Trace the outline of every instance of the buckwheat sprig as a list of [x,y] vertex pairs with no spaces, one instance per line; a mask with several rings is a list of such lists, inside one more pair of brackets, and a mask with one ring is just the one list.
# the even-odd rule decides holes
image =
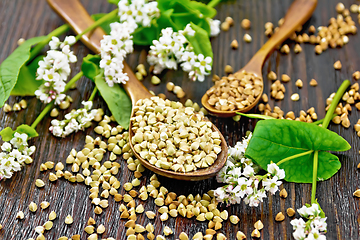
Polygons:
[[153,1],[148,3],[148,1],[144,0],[129,1],[127,0],[120,0],[118,4],[118,8],[119,10],[118,15],[120,18],[120,22],[133,22],[137,24],[137,25],[141,25],[145,27],[150,27],[151,23],[152,20],[159,17],[160,15],[160,11],[157,6],[158,5],[157,1]]
[[62,43],[57,37],[53,36],[51,41],[49,42],[50,50],[48,51],[46,56],[43,60],[39,61],[39,67],[37,70],[37,80],[43,80],[46,82],[37,89],[34,94],[44,103],[49,103],[54,100],[54,103],[57,105],[61,103],[65,98],[67,96],[63,93],[65,89],[66,81],[71,72],[70,63],[73,63],[77,61],[77,58],[70,49],[70,46],[76,42],[75,37],[73,36],[67,36]]
[[260,167],[244,156],[246,148],[251,137],[251,133],[247,138],[244,138],[242,142],[238,142],[234,147],[230,147],[228,159],[223,169],[217,174],[217,182],[227,183],[223,186],[218,188],[213,192],[219,202],[223,202],[230,204],[240,203],[242,198],[248,206],[258,206],[267,196],[266,192],[268,191],[272,194],[274,194],[278,191],[278,187],[283,183],[280,180],[285,177],[285,172],[274,163],[268,164],[267,169],[268,173],[264,175],[256,175],[260,168]]
[[187,39],[185,35],[194,36],[195,32],[191,27],[189,23],[185,28],[186,29],[176,32],[171,28],[162,29],[159,40],[154,40],[152,46],[150,46],[149,54],[147,59],[150,65],[154,65],[154,73],[157,74],[161,73],[165,69],[172,69],[177,70],[177,66],[179,63],[183,70],[184,71],[189,73],[189,78],[194,81],[198,80],[200,81],[204,81],[206,75],[210,75],[211,69],[212,57],[206,57],[202,54],[196,55],[189,41]]
[[139,26],[150,27],[152,20],[160,16],[160,12],[157,7],[157,3],[156,1],[148,3],[147,1],[143,0],[132,1],[122,0],[118,2],[118,15],[120,18],[120,22],[115,22],[110,24],[111,31],[110,35],[106,35],[101,41],[101,56],[100,67],[104,70],[105,80],[111,88],[116,83],[125,83],[129,79],[126,73],[122,72],[124,67],[123,62],[127,54],[133,52],[133,47],[132,34]]
[[133,52],[133,43],[131,34],[138,27],[134,21],[127,21],[122,23],[115,22],[110,24],[111,30],[110,35],[106,35],[101,41],[101,56],[100,67],[104,70],[105,80],[111,88],[115,83],[126,83],[129,78],[126,73],[122,72],[124,67],[123,62],[127,54]]
[[[91,122],[94,118],[98,112],[98,109],[92,109],[93,101],[92,103],[92,96],[89,101],[81,101],[85,108],[82,108],[75,110],[74,109],[69,113],[65,115],[65,119],[60,121],[55,119],[51,121],[51,125],[49,129],[54,136],[61,137],[65,137],[74,132],[81,130],[83,130],[91,125]],[[96,90],[94,91],[95,93],[91,95],[95,97]]]
[[2,152],[0,152],[0,181],[4,178],[12,178],[13,173],[21,170],[21,167],[24,163],[29,164],[34,160],[30,156],[35,150],[35,146],[28,146],[28,135],[25,133],[21,133],[15,132],[14,137],[8,142],[4,142],[1,147]]
[[[327,227],[326,218],[324,213],[321,209],[317,203],[313,203],[311,206],[308,204],[297,210],[302,218],[292,220],[290,223],[293,227],[294,233],[293,231],[293,236],[295,240],[310,240],[314,239],[319,240],[326,240],[326,236],[324,235],[327,231]],[[303,218],[307,219],[306,223]]]

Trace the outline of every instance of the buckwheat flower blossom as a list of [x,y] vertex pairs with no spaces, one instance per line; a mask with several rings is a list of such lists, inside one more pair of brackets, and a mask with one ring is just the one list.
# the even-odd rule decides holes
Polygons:
[[51,125],[49,129],[52,133],[54,136],[61,137],[65,137],[70,134],[74,132],[76,132],[80,130],[83,130],[91,125],[91,122],[94,118],[98,111],[97,109],[91,109],[92,107],[92,102],[90,101],[86,101],[88,102],[83,101],[84,108],[73,110],[69,113],[65,115],[65,119],[60,121],[55,119],[51,121]]
[[139,25],[141,25],[145,27],[150,27],[151,25],[151,21],[156,18],[160,17],[160,11],[157,7],[157,3],[156,1],[148,2],[144,0],[134,0],[130,1],[126,0],[120,0],[118,4],[118,8],[119,8],[118,14],[120,18],[120,22],[126,22],[132,21]]
[[273,195],[278,191],[278,187],[283,183],[280,181],[278,181],[278,177],[276,176],[274,176],[271,180],[271,178],[263,180],[262,183],[262,184],[266,191],[268,191]]
[[[298,212],[302,218],[292,220],[290,223],[293,227],[294,233],[293,231],[293,236],[295,240],[326,240],[325,234],[327,230],[327,226],[326,219],[327,219],[324,215],[318,204],[314,203],[311,206],[309,205],[301,207]],[[303,218],[308,220],[305,222]]]
[[30,155],[32,155],[35,150],[35,146],[28,146],[27,139],[28,141],[28,135],[24,133],[21,134],[16,132],[13,138],[8,142],[4,142],[1,147],[2,152],[0,152],[0,180],[7,178],[11,178],[14,172],[20,171],[22,165],[31,163],[33,161]]
[[176,71],[179,63],[183,71],[187,72],[190,79],[194,81],[204,81],[206,75],[209,75],[211,71],[212,58],[208,56],[206,57],[202,54],[196,55],[190,43],[185,36],[195,36],[195,31],[191,27],[189,23],[184,29],[177,32],[174,32],[172,28],[162,29],[159,40],[153,40],[153,45],[151,45],[147,59],[150,65],[154,65],[154,74],[160,74],[165,69],[174,69]]
[[71,72],[70,63],[73,63],[77,61],[76,57],[70,49],[70,45],[74,44],[76,40],[74,36],[67,36],[63,43],[56,37],[52,37],[52,39],[49,43],[50,49],[47,53],[43,60],[39,61],[39,66],[37,70],[37,80],[43,80],[46,82],[40,86],[38,90],[35,91],[35,94],[39,100],[45,103],[49,103],[54,100],[54,104],[58,105],[65,99],[66,95],[62,93],[64,92],[66,83],[65,82],[68,78]]
[[210,26],[210,36],[214,37],[215,36],[219,35],[220,31],[220,27],[221,21],[216,19],[207,18],[206,20],[207,20]]
[[111,30],[110,35],[106,35],[101,41],[101,56],[100,67],[104,69],[105,80],[111,88],[115,83],[126,83],[129,78],[126,73],[122,72],[124,67],[123,62],[127,54],[131,53],[133,50],[133,43],[131,33],[138,27],[134,21],[129,21],[122,23],[115,22],[110,24]]
[[223,202],[229,205],[230,204],[240,203],[242,198],[247,205],[257,207],[267,196],[267,192],[274,194],[279,190],[279,186],[283,183],[279,181],[285,177],[285,172],[273,163],[267,165],[268,172],[264,175],[256,175],[261,167],[252,162],[252,160],[245,157],[245,152],[249,141],[252,135],[250,134],[248,137],[243,139],[243,141],[239,142],[233,147],[229,148],[227,161],[225,165],[219,172],[216,177],[217,181],[226,184],[223,186],[218,188],[213,192],[218,202]]

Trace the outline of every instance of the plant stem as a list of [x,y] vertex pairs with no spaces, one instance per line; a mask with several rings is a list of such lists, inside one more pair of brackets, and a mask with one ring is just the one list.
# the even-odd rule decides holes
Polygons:
[[[47,104],[47,105],[35,120],[32,124],[31,126],[34,130],[35,129],[37,125],[46,115],[54,105],[54,101],[51,102]],[[83,76],[83,72],[80,72],[77,74],[66,84],[64,92],[65,92],[70,89],[71,86],[78,80]]]
[[[313,124],[318,125],[322,124],[324,122],[324,118],[322,119],[321,119],[317,121],[313,122]],[[334,117],[338,116],[338,115],[334,113],[331,118],[331,121]]]
[[[324,118],[322,126],[323,128],[327,128],[332,118],[333,118],[334,112],[339,102],[347,88],[351,85],[349,80],[345,80],[341,85],[337,91]],[[311,203],[315,203],[316,195],[317,180],[318,162],[318,151],[315,151],[314,155],[313,168],[312,190],[311,199]]]
[[94,88],[92,93],[89,99],[87,100],[89,101],[93,101],[94,98],[96,94],[98,89],[97,89],[96,85],[95,88]]
[[34,130],[35,129],[37,125],[50,110],[53,106],[54,105],[54,101],[50,102],[52,103],[47,104],[47,105],[35,120],[32,124],[31,126]]
[[80,40],[81,37],[85,34],[91,31],[108,20],[116,16],[118,12],[118,9],[116,9],[105,15],[96,21],[90,26],[87,28],[82,32],[76,36],[76,41]]
[[315,203],[316,197],[315,199],[316,193],[317,179],[318,163],[318,152],[320,151],[315,151],[314,153],[313,170],[312,188],[311,201],[312,204]]
[[314,153],[314,150],[310,150],[308,151],[294,155],[288,157],[276,163],[278,166],[283,163],[293,159],[296,158],[306,155],[311,154],[313,151]]
[[31,51],[31,53],[28,61],[26,62],[31,62],[41,51],[50,41],[53,36],[59,36],[70,30],[70,26],[68,24],[64,24],[53,31],[47,35],[47,38],[37,44]]
[[327,128],[330,122],[330,121],[338,103],[342,97],[347,88],[350,86],[350,82],[349,80],[345,80],[341,85],[337,91],[334,98],[333,99],[329,108],[324,119],[324,121],[322,125],[323,128]]
[[207,6],[215,8],[214,7],[222,0],[211,0],[207,5]]
[[83,72],[82,71],[80,72],[73,77],[66,85],[64,91],[65,92],[69,90],[73,84],[77,82],[83,75]]

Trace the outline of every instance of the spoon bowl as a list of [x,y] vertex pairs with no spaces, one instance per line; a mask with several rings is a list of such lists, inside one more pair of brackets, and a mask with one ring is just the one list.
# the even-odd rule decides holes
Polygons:
[[[129,131],[129,143],[134,154],[145,167],[158,174],[171,178],[190,181],[196,181],[206,179],[216,175],[224,165],[227,159],[227,154],[228,148],[225,140],[220,131],[212,123],[212,130],[219,133],[221,141],[221,151],[212,165],[206,168],[196,170],[191,172],[185,173],[176,172],[159,168],[151,164],[146,160],[140,157],[135,151],[131,140],[134,134],[132,130],[132,125],[130,122]],[[90,16],[82,5],[79,0],[47,0],[52,9],[68,23],[77,34],[81,33],[84,30],[91,25],[94,21]],[[131,116],[134,116],[134,106],[138,100],[153,97],[153,96],[142,83],[138,80],[133,72],[126,62],[124,62],[124,72],[128,73],[129,80],[123,86],[125,90],[128,94],[131,100],[133,108]],[[84,35],[81,39],[84,44],[91,50],[96,53],[100,53],[100,41],[106,33],[100,28],[98,28],[90,33]]]
[[[251,59],[239,72],[244,70],[249,73],[253,73],[254,75],[258,77],[264,82],[262,76],[262,67],[268,55],[279,45],[284,41],[292,34],[293,34],[298,27],[303,25],[311,16],[317,5],[317,0],[295,0],[291,5],[286,14],[284,18],[284,23],[280,26],[278,31],[274,33],[271,37],[258,51]],[[235,116],[237,112],[247,112],[253,108],[258,103],[261,98],[263,91],[263,86],[261,92],[252,103],[244,108],[231,111],[225,111],[219,110],[212,106],[208,103],[209,97],[206,92],[202,97],[201,102],[204,107],[211,114],[218,117],[230,117]]]

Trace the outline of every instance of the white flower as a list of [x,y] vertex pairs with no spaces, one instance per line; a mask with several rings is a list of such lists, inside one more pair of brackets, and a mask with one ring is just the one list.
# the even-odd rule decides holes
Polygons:
[[267,197],[266,196],[265,191],[260,190],[260,191],[257,192],[250,195],[244,199],[244,202],[250,206],[252,207],[253,206],[257,207],[260,203],[261,202],[263,202],[263,198]]
[[129,79],[126,73],[122,72],[124,67],[123,62],[127,54],[131,53],[133,50],[133,43],[131,33],[136,29],[137,25],[132,22],[127,22],[121,23],[115,22],[110,24],[111,30],[110,35],[106,35],[101,41],[101,56],[100,67],[104,69],[105,82],[111,87],[116,83],[126,83]]
[[253,176],[254,174],[255,173],[253,168],[249,165],[245,167],[243,171],[243,175],[247,177]]
[[310,207],[304,206],[297,210],[301,216],[307,219],[307,223],[302,219],[295,219],[290,222],[293,227],[294,231],[293,235],[295,239],[304,240],[326,240],[325,234],[327,230],[326,216],[323,218],[319,216],[321,211],[319,205],[314,203]]
[[274,176],[276,176],[280,179],[284,179],[285,177],[285,172],[284,170],[279,168],[275,163],[270,163],[272,164],[268,164],[267,169],[268,172]]
[[[228,154],[228,158],[224,166],[218,174],[217,177],[218,182],[221,182],[227,184],[225,186],[218,188],[220,199],[216,198],[221,202],[226,202],[227,204],[240,203],[241,199],[244,199],[244,202],[250,206],[258,206],[266,196],[267,191],[274,195],[278,188],[282,183],[278,176],[273,176],[269,173],[265,174],[264,176],[256,175],[260,168],[260,167],[244,156],[249,141],[252,135],[250,133],[249,136],[245,138],[240,142],[237,142],[235,146],[229,148]],[[273,172],[282,170],[275,166],[267,167]],[[222,190],[220,195],[220,189]]]
[[35,148],[33,145],[29,149],[27,141],[28,139],[28,134],[22,133],[22,134],[15,132],[14,137],[8,142],[4,142],[1,148],[4,152],[0,152],[0,180],[4,178],[12,178],[13,172],[20,171],[21,167],[24,162],[28,163],[32,162],[30,155],[34,152]]
[[308,207],[306,212],[307,212],[308,215],[313,215],[311,216],[317,217],[320,213],[321,212],[318,204],[313,203],[310,207]]
[[63,43],[65,45],[70,45],[70,46],[74,44],[76,41],[76,40],[75,36],[66,36]]
[[74,132],[76,132],[80,130],[83,130],[91,125],[91,122],[94,118],[98,111],[98,110],[95,109],[91,110],[92,105],[92,101],[83,101],[84,108],[74,110],[64,116],[65,120],[60,121],[55,119],[51,121],[51,125],[49,129],[51,133],[55,136],[60,137],[65,137],[70,134]]
[[5,152],[5,151],[10,152],[12,148],[12,145],[8,142],[4,142],[2,146],[1,145],[1,149]]
[[207,20],[210,26],[210,36],[214,37],[215,36],[219,35],[220,31],[220,24],[221,24],[220,20],[213,19],[209,18],[205,19]]
[[61,43],[59,39],[60,38],[58,38],[55,36],[53,36],[51,41],[49,43],[50,49],[54,50],[58,48],[59,47]]
[[210,63],[212,62],[211,56],[210,58],[209,56],[205,58],[203,54],[199,54],[197,60],[197,62],[193,65],[196,67],[200,69],[201,74],[205,74],[207,71],[211,71],[211,67]]
[[307,240],[326,240],[326,239],[325,235],[321,234],[320,232],[315,229],[312,229],[312,230],[308,235],[306,239]]
[[[51,50],[47,51],[47,56],[42,60],[38,62],[39,66],[37,70],[37,80],[45,80],[45,83],[39,87],[39,89],[35,91],[35,94],[39,100],[45,103],[49,103],[54,100],[54,104],[60,104],[66,96],[63,92],[65,88],[65,82],[68,78],[71,72],[70,63],[73,63],[77,61],[76,57],[70,49],[70,45],[76,42],[75,36],[67,36],[63,43],[56,37],[52,37],[52,39],[49,43]],[[61,51],[57,49],[60,47]]]
[[159,17],[160,16],[160,12],[158,8],[157,7],[157,3],[156,1],[148,3],[144,0],[135,0],[131,1],[125,0],[120,0],[118,4],[119,11],[118,14],[120,17],[120,22],[135,22],[136,24],[140,24],[145,27],[150,27],[151,23],[151,20]]
[[207,57],[205,58],[203,54],[196,55],[193,51],[190,43],[185,36],[186,34],[190,35],[194,34],[194,30],[188,24],[185,29],[178,32],[174,32],[172,28],[169,27],[165,29],[162,29],[161,34],[159,40],[153,40],[153,44],[150,48],[149,54],[147,59],[150,65],[154,65],[154,73],[157,74],[161,73],[165,69],[172,69],[177,70],[177,66],[179,63],[183,70],[184,71],[189,73],[189,78],[194,81],[196,80],[203,81],[206,75],[210,75],[211,69],[212,57]]
[[326,231],[327,229],[326,217],[324,218],[319,217],[315,217],[311,224],[313,228],[318,229],[320,231]]
[[10,141],[10,143],[14,146],[12,147],[19,148],[22,146],[27,146],[27,138],[28,138],[27,134],[23,133],[24,134],[21,134],[17,132],[15,132],[14,136]]
[[194,36],[195,34],[195,30],[192,29],[190,24],[187,24],[184,30],[183,31],[183,35],[185,35]]
[[81,102],[83,106],[84,104],[84,108],[87,110],[90,110],[92,108],[93,102],[91,101],[83,101]]
[[274,178],[268,178],[262,181],[262,184],[265,189],[265,190],[269,191],[273,196],[278,190],[278,185],[279,187],[282,183],[280,180],[279,182],[277,176],[272,177]]
[[238,190],[235,192],[235,195],[241,198],[244,198],[245,195],[249,195],[253,193],[253,188],[251,187],[252,181],[247,179],[247,178],[242,177],[238,179],[237,184],[238,184],[236,188],[234,189]]

